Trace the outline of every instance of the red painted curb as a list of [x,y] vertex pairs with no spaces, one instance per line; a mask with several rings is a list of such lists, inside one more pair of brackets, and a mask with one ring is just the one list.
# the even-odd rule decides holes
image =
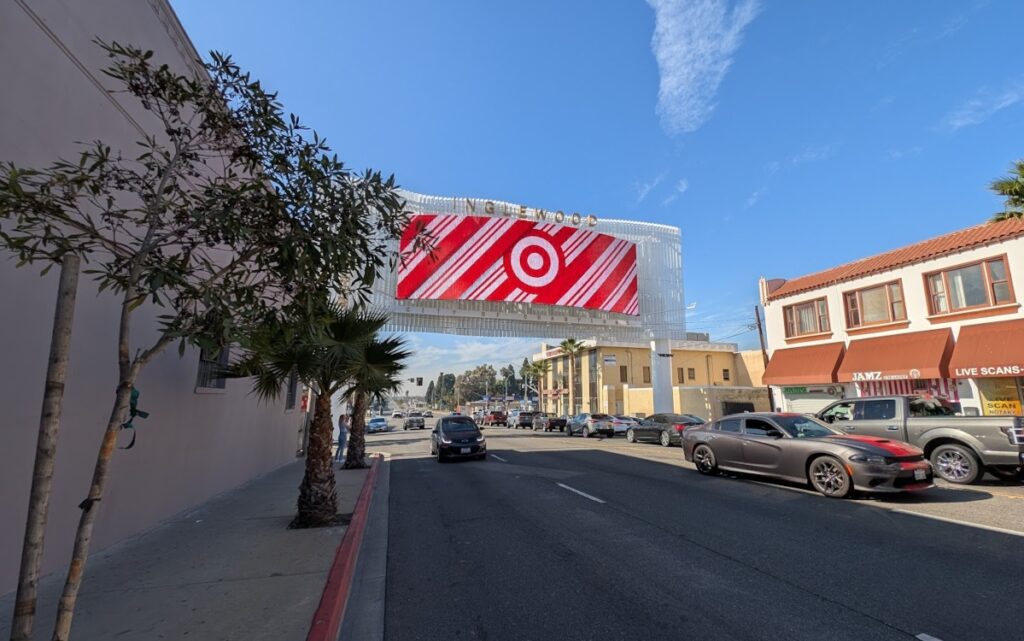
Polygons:
[[319,605],[314,615],[307,637],[307,641],[333,641],[337,639],[344,615],[364,532],[377,474],[382,456],[378,454],[373,459],[354,509],[352,519],[336,552]]

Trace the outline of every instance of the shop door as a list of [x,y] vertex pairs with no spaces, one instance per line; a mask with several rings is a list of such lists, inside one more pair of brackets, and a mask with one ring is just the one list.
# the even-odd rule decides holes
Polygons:
[[805,395],[794,397],[786,397],[788,411],[803,414],[815,414],[831,403],[840,399],[824,394],[818,394],[814,395]]

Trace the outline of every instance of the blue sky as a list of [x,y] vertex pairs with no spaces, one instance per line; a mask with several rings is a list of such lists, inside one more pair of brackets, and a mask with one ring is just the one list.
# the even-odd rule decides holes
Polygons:
[[[224,50],[280,95],[286,106],[323,134],[350,165],[394,172],[403,186],[422,193],[471,196],[677,225],[682,229],[686,299],[697,307],[688,316],[690,329],[753,347],[757,334],[745,330],[757,299],[757,277],[794,277],[986,220],[1001,204],[985,187],[1021,155],[1024,73],[1016,48],[1024,18],[1024,3],[921,0],[883,3],[694,0],[514,2],[379,0],[301,3],[171,0],[199,51]],[[437,370],[458,371],[501,354],[516,364],[537,348],[536,340],[411,335],[418,352],[411,375],[436,377]]]

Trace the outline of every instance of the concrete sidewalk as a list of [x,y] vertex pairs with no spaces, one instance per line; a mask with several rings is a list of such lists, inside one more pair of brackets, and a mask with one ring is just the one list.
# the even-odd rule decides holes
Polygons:
[[[145,533],[90,557],[78,603],[71,637],[74,641],[179,639],[288,641],[305,639],[335,553],[345,531],[345,526],[306,530],[289,530],[305,461],[297,461],[212,500]],[[41,583],[36,639],[50,639],[56,604],[64,577],[63,572],[46,577]],[[352,512],[367,470],[337,471],[339,512]],[[0,638],[8,638],[14,593],[0,597]]]

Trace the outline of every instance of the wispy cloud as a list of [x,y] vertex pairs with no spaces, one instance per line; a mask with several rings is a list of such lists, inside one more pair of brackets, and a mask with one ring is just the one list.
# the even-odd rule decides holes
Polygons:
[[791,165],[797,165],[824,161],[834,157],[838,151],[839,147],[838,143],[831,143],[829,144],[813,144],[807,145],[799,152],[790,158]]
[[924,150],[919,146],[914,146],[907,148],[892,148],[887,150],[886,153],[889,159],[894,160],[898,160],[920,154]]
[[750,194],[745,202],[744,207],[749,208],[755,206],[759,201],[762,195],[767,191],[767,187],[761,187]]
[[674,191],[663,200],[663,205],[666,206],[670,204],[689,189],[689,183],[687,179],[683,178],[676,182]]
[[965,127],[979,124],[987,120],[1000,111],[1013,106],[1024,100],[1024,79],[1018,78],[1005,84],[1002,88],[996,90],[986,87],[979,89],[974,96],[948,113],[941,123],[941,127],[953,132]]
[[635,184],[634,187],[636,194],[636,203],[638,204],[643,202],[647,197],[651,191],[661,183],[667,172],[662,172],[649,181]]
[[647,0],[655,12],[655,27],[651,45],[659,69],[660,79],[657,111],[664,129],[671,135],[695,131],[708,119],[716,106],[715,99],[718,89],[732,63],[732,59],[742,42],[743,31],[757,15],[759,8],[758,0],[742,0],[731,8],[726,0]]

